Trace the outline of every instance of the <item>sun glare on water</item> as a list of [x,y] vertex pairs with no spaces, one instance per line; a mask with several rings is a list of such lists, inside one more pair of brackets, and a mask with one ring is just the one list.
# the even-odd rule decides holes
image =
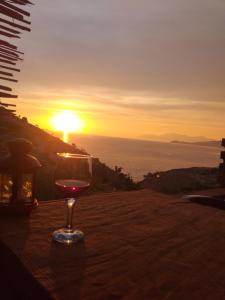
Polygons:
[[51,121],[52,125],[55,130],[63,132],[63,138],[64,142],[68,142],[68,134],[74,132],[81,132],[84,125],[84,123],[76,113],[71,111],[63,111],[54,116]]

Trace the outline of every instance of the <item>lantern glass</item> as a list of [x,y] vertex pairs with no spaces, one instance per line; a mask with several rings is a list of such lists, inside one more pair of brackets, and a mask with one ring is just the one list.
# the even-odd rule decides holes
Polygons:
[[33,174],[22,174],[19,184],[18,191],[18,201],[27,202],[28,202],[32,201],[33,193]]
[[3,203],[9,203],[11,201],[12,195],[12,189],[13,183],[12,176],[8,174],[0,174],[0,202]]

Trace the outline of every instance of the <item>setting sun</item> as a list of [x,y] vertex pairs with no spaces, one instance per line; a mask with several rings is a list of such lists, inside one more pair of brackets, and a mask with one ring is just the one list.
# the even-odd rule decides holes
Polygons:
[[76,113],[71,111],[63,111],[54,116],[51,121],[52,125],[55,130],[60,131],[64,133],[64,138],[63,138],[65,142],[68,142],[68,133],[75,132],[81,132],[84,125],[84,123]]

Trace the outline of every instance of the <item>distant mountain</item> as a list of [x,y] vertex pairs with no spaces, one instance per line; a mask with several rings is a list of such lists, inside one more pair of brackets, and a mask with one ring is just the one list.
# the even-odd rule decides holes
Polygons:
[[174,140],[170,142],[172,143],[185,144],[189,144],[199,146],[214,147],[220,147],[221,145],[221,141],[208,141],[192,142],[188,142],[182,141]]
[[151,135],[153,134],[143,135],[138,138],[146,139],[154,141],[168,142],[173,141],[179,141],[192,143],[197,142],[207,142],[212,140],[212,139],[202,136],[190,136],[173,133],[164,133],[166,134],[158,135]]

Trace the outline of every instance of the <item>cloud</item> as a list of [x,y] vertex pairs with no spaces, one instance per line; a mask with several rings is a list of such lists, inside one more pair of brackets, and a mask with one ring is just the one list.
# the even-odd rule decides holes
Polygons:
[[33,8],[33,31],[26,40],[25,48],[26,58],[21,80],[34,84],[51,88],[58,84],[63,88],[83,86],[102,87],[127,91],[143,91],[163,97],[174,96],[186,99],[208,100],[221,101],[225,95],[225,62],[224,58],[225,46],[224,32],[225,24],[225,3],[221,1],[197,0],[169,0],[165,1],[161,0],[117,0],[111,1],[101,0],[53,1],[40,0]]
[[221,127],[221,132],[225,124],[223,115],[225,94],[225,62],[224,58],[225,48],[225,2],[220,0],[104,0],[69,0],[65,1],[57,0],[52,1],[38,0],[32,10],[32,32],[20,41],[20,47],[25,51],[25,59],[21,66],[21,72],[17,89],[18,94],[25,99],[23,104],[38,109],[43,105],[51,108],[58,102],[59,104],[68,100],[68,105],[81,111],[103,116],[108,114],[116,119],[118,115],[137,118],[141,128],[143,119],[147,119],[165,123],[165,128],[170,121],[193,124],[202,122],[202,127],[210,123]]

